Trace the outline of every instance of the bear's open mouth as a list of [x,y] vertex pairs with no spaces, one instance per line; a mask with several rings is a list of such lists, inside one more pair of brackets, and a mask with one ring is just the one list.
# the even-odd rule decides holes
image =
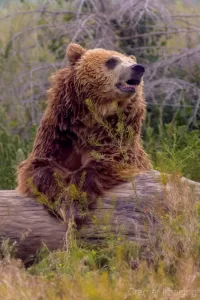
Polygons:
[[135,79],[131,79],[127,81],[122,83],[117,84],[117,87],[123,92],[135,92],[136,88],[140,83],[140,81]]

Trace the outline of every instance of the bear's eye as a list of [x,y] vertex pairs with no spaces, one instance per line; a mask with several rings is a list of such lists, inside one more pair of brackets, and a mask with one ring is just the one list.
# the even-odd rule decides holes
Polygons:
[[119,61],[117,58],[111,58],[106,61],[106,65],[108,69],[114,69],[117,65]]

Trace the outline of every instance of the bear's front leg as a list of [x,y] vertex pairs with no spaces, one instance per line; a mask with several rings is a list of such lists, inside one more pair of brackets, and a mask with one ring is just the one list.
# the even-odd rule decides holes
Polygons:
[[103,194],[103,187],[100,180],[100,177],[95,167],[85,167],[87,168],[82,168],[76,171],[73,175],[71,180],[71,184],[74,184],[79,191],[86,192],[86,194],[88,198],[88,200],[93,200]]
[[102,196],[105,191],[110,189],[116,185],[122,183],[124,180],[118,175],[114,172],[112,172],[112,169],[110,164],[105,164],[105,162],[98,162],[94,161],[89,163],[89,165],[78,170],[72,175],[71,184],[75,184],[78,190],[82,192],[85,192],[89,201],[90,202],[91,202],[95,201],[98,197]]

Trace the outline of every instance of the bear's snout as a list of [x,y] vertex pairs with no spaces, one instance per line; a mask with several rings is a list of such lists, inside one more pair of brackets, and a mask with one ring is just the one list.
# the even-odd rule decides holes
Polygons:
[[138,76],[142,77],[145,71],[145,69],[143,65],[139,64],[135,64],[131,66],[131,70],[132,69],[134,74]]

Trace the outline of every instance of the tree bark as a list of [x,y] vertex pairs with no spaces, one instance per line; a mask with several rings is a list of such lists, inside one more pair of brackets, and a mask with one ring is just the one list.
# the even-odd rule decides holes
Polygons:
[[[147,245],[154,237],[155,233],[155,229],[159,226],[155,216],[155,211],[160,210],[167,210],[166,196],[167,190],[170,189],[170,184],[165,185],[161,183],[161,177],[159,172],[154,171],[137,174],[132,181],[118,186],[111,190],[105,193],[104,197],[98,201],[91,209],[89,213],[77,226],[78,237],[85,242],[90,244],[103,242],[110,232],[117,241],[124,237],[141,245]],[[2,190],[0,193],[0,239],[4,238],[16,243],[17,257],[26,261],[32,259],[43,243],[51,250],[55,250],[61,248],[65,245],[67,224],[62,222],[52,215],[40,204],[33,199],[19,196],[16,191],[6,191]],[[199,193],[200,191],[200,184],[184,178],[181,180],[192,186]]]

